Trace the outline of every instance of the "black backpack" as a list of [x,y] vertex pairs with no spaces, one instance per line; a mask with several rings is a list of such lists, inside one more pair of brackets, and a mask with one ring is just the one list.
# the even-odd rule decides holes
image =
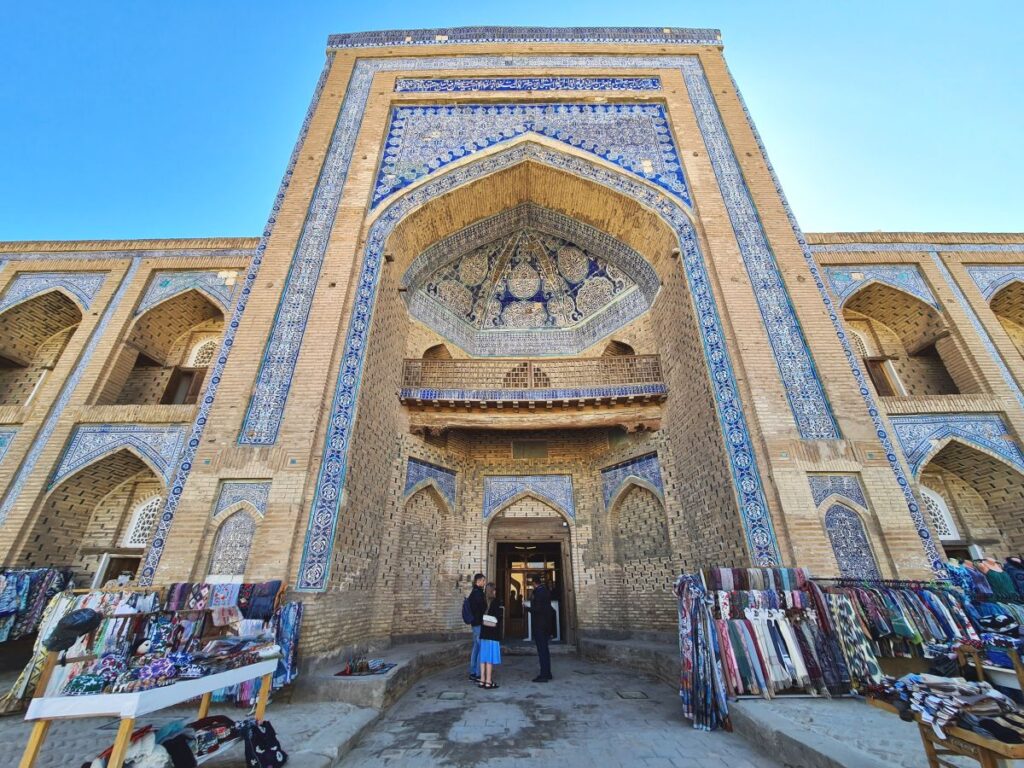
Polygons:
[[462,606],[462,618],[465,624],[472,625],[474,618],[469,596],[464,598]]

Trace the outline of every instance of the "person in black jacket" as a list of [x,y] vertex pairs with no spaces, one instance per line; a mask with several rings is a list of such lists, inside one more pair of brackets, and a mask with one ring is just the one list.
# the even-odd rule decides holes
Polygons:
[[530,608],[532,633],[537,649],[540,666],[540,673],[538,677],[534,678],[533,682],[546,682],[552,679],[550,664],[549,637],[555,633],[555,623],[556,619],[551,602],[550,593],[539,575],[533,575],[532,582],[534,586]]
[[469,678],[477,683],[480,679],[479,659],[480,653],[480,636],[483,616],[487,608],[487,604],[484,589],[486,578],[484,574],[478,573],[473,576],[473,588],[469,596],[469,603],[473,618],[471,624],[473,636],[473,643],[469,667]]

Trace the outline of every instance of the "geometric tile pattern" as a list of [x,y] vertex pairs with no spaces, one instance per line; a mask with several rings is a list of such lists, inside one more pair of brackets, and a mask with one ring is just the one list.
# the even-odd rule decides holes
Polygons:
[[181,449],[187,429],[184,425],[160,426],[133,424],[100,424],[77,426],[50,482],[50,487],[57,485],[61,480],[103,456],[111,454],[123,448],[131,448],[159,472],[165,482],[169,481],[173,464]]
[[29,477],[33,475],[40,457],[54,432],[73,393],[81,379],[105,331],[142,262],[142,257],[136,256],[107,305],[84,347],[77,363],[65,381],[50,411],[36,435],[16,475],[0,505],[0,524],[6,519]]
[[575,517],[574,495],[571,475],[531,475],[529,476],[485,476],[484,484],[483,518],[487,519],[511,499],[522,493],[530,493],[550,502],[573,518]]
[[759,306],[770,343],[800,435],[807,440],[834,440],[840,438],[840,432],[775,258],[746,184],[699,58],[690,58],[683,62],[682,70],[690,98],[733,228]]
[[984,297],[987,301],[1004,286],[1015,281],[1024,282],[1024,265],[973,265],[966,268],[969,274],[975,282]]
[[876,282],[885,284],[914,296],[934,307],[940,308],[917,266],[859,265],[861,266],[827,266],[824,271],[841,305],[850,296],[869,283]]
[[808,476],[815,505],[820,506],[825,499],[833,495],[844,498],[867,510],[868,506],[859,478],[854,474],[832,475],[812,474]]
[[30,272],[16,275],[0,300],[0,313],[32,297],[57,289],[61,289],[72,296],[83,309],[89,309],[93,299],[105,280],[106,273],[86,272],[46,273]]
[[223,481],[219,496],[213,511],[213,518],[237,504],[244,503],[261,517],[265,516],[271,481]]
[[236,287],[233,273],[217,272],[179,272],[168,271],[154,273],[148,288],[135,312],[139,316],[156,305],[175,295],[194,289],[215,300],[222,308],[227,309],[234,294]]
[[658,275],[642,257],[626,245],[578,221],[532,204],[524,204],[476,223],[432,245],[414,261],[401,280],[411,314],[473,355],[546,355],[579,352],[641,314],[651,305],[659,287]]
[[193,461],[208,419],[235,336],[260,270],[269,239],[274,229],[281,206],[290,182],[313,116],[334,61],[334,55],[328,55],[313,92],[311,100],[273,202],[269,216],[256,249],[252,255],[230,319],[225,326],[221,348],[208,375],[198,412],[174,475],[163,511],[155,529],[139,578],[140,585],[151,585],[165,548],[167,539],[182,492],[190,474]]
[[605,91],[661,91],[661,80],[657,77],[614,77],[549,76],[545,77],[468,77],[446,78],[396,78],[395,92],[448,93],[502,91],[569,91],[582,90]]
[[832,299],[821,272],[790,205],[755,124],[735,79],[731,78],[733,87],[778,196],[783,206],[797,242],[802,251],[805,263],[824,304],[836,335],[842,347],[852,374],[857,382],[860,394],[875,429],[875,434],[886,453],[886,458],[897,482],[903,492],[908,512],[920,538],[928,566],[938,579],[948,579],[944,558],[932,537],[920,504],[916,498],[897,453],[893,440],[885,423],[854,348],[850,342],[836,306]]
[[406,496],[423,483],[432,482],[446,501],[451,509],[455,509],[456,489],[456,472],[415,458],[409,458],[407,465],[407,473],[403,495]]
[[510,402],[571,400],[613,398],[658,396],[667,395],[667,386],[662,383],[569,388],[531,389],[468,389],[401,388],[399,397],[404,400],[416,400],[428,402],[474,401],[481,402]]
[[208,570],[210,575],[230,575],[239,576],[244,575],[249,557],[256,528],[256,520],[244,510],[239,510],[232,514],[218,527],[212,550],[210,566]]
[[716,45],[721,45],[721,35],[718,29],[638,27],[568,27],[564,28],[534,27],[479,26],[473,27],[422,29],[399,29],[329,35],[327,48],[336,49],[387,46],[391,47],[454,44],[509,43],[550,43],[554,42],[577,43],[581,42]]
[[939,444],[948,438],[956,438],[995,454],[1024,473],[1024,455],[1009,432],[1001,416],[997,414],[974,414],[964,415],[942,414],[921,414],[917,415],[890,415],[890,420],[913,474],[917,474],[923,463],[932,456]]
[[0,461],[2,461],[8,450],[18,430],[14,427],[6,427],[4,428],[0,428]]
[[[956,297],[959,304],[968,317],[991,357],[996,363],[1005,382],[1022,407],[1024,407],[1024,391],[1008,367],[1003,357],[998,351],[991,337],[946,265],[938,253],[932,253],[933,261],[949,287]],[[993,284],[993,291],[999,290],[1000,285]],[[1001,284],[1012,283],[1012,279]]]
[[659,495],[664,496],[664,488],[657,453],[651,453],[605,468],[601,470],[603,495],[606,510],[620,488],[630,479],[636,479],[644,481],[658,490]]
[[881,575],[861,518],[855,511],[839,503],[832,505],[824,515],[824,526],[831,542],[842,578],[880,579]]
[[660,186],[690,205],[690,198],[664,107],[658,104],[510,104],[416,106],[394,107],[375,186],[372,206],[417,180],[455,161],[516,137],[532,132],[594,154]]
[[329,420],[329,431],[324,447],[320,473],[311,506],[297,590],[318,592],[326,587],[337,522],[338,509],[347,471],[348,448],[358,395],[366,340],[386,241],[393,228],[411,211],[439,193],[527,160],[543,163],[609,187],[658,213],[679,237],[683,265],[698,316],[707,365],[752,558],[759,565],[779,564],[780,558],[751,439],[706,266],[698,246],[696,236],[685,209],[671,197],[624,174],[539,144],[525,142],[430,180],[392,202],[375,221],[370,230],[358,282],[358,298],[352,310]]

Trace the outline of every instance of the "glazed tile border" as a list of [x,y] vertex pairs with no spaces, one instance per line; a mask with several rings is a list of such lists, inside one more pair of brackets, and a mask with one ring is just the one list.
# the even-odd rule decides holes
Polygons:
[[839,243],[837,244],[815,244],[806,246],[812,253],[867,253],[876,252],[883,253],[918,252],[983,253],[987,252],[998,253],[1019,253],[1024,255],[1024,243],[1018,244],[933,244],[911,243],[902,244],[896,243]]
[[195,289],[212,299],[221,307],[227,309],[236,290],[236,284],[222,277],[223,271],[163,271],[154,273],[147,289],[135,312],[136,315],[141,315],[154,306],[176,295]]
[[506,91],[513,92],[534,91],[659,91],[663,88],[659,77],[655,77],[540,76],[536,77],[506,77],[416,78],[396,78],[395,92],[406,93],[456,93]]
[[423,483],[433,482],[441,494],[449,504],[450,509],[454,510],[456,501],[456,471],[433,464],[410,456],[407,463],[407,469],[406,480],[403,495],[408,496],[413,492],[421,487]]
[[627,460],[601,470],[603,496],[606,512],[611,501],[620,488],[631,478],[635,478],[645,481],[655,488],[664,501],[664,487],[657,453],[652,453]]
[[18,430],[16,427],[5,427],[0,429],[0,461],[2,461],[8,450]]
[[925,414],[921,415],[891,415],[889,418],[913,473],[917,474],[925,461],[932,456],[936,443],[950,437],[955,437],[1000,457],[1024,473],[1024,455],[1010,434],[1000,414],[975,414],[967,415],[945,414]]
[[828,536],[840,569],[840,575],[845,578],[852,578],[878,580],[882,577],[861,517],[852,509],[841,503],[836,503],[830,506],[823,517],[824,528]]
[[0,504],[0,525],[6,520],[30,476],[34,474],[40,457],[57,426],[70,399],[82,377],[113,316],[140,267],[142,261],[141,257],[135,257],[107,305],[83,349],[76,365],[65,381],[58,396],[35,437],[24,459]]
[[165,483],[169,482],[173,465],[180,452],[187,429],[186,425],[172,426],[160,426],[144,424],[97,424],[76,426],[48,486],[53,488],[66,478],[88,465],[103,457],[111,455],[122,449],[130,448],[143,457],[156,469]]
[[815,505],[820,507],[823,501],[832,495],[841,496],[867,510],[868,504],[861,484],[857,475],[850,474],[825,475],[821,474],[810,474],[808,478],[814,500]]
[[226,325],[219,352],[211,368],[200,402],[199,411],[182,453],[182,457],[172,481],[165,505],[154,531],[138,579],[141,586],[151,585],[164,550],[168,534],[204,430],[242,317],[259,272],[268,241],[272,233],[314,113],[334,61],[333,55],[328,55],[315,88],[295,145],[273,203],[267,224],[251,259],[230,320]]
[[482,515],[485,521],[506,503],[521,493],[531,493],[554,504],[571,518],[575,519],[575,506],[573,485],[571,475],[546,475],[502,476],[484,476],[483,506]]
[[658,213],[676,232],[682,247],[683,262],[702,333],[703,346],[752,559],[757,565],[778,565],[780,556],[743,408],[706,266],[686,211],[678,202],[649,185],[586,160],[529,142],[455,169],[412,190],[387,206],[370,229],[332,405],[319,476],[311,507],[296,589],[300,591],[323,591],[327,586],[341,497],[347,471],[348,449],[356,414],[366,336],[369,331],[384,246],[394,226],[412,209],[469,181],[526,160],[541,162],[609,187]]
[[272,481],[230,480],[222,481],[220,492],[212,516],[215,517],[238,504],[245,503],[258,514],[261,518],[265,516]]
[[916,265],[868,265],[825,266],[824,271],[832,289],[842,305],[852,295],[871,282],[882,283],[920,299],[936,309],[941,308]]
[[876,436],[886,452],[886,458],[903,493],[911,519],[921,540],[927,564],[937,578],[945,580],[949,577],[944,566],[945,559],[932,537],[920,505],[914,493],[892,439],[887,425],[847,336],[838,311],[830,295],[818,266],[788,202],[777,175],[768,157],[765,147],[736,82],[732,78],[732,83],[751,130],[798,242],[802,249],[806,264],[824,303],[853,375],[858,385],[860,394],[875,428]]
[[105,281],[106,273],[88,272],[64,272],[56,273],[26,272],[15,275],[0,301],[0,313],[33,297],[58,289],[62,289],[71,295],[83,309],[88,310],[95,296]]
[[491,402],[500,401],[530,401],[607,398],[637,396],[659,396],[667,394],[667,387],[663,384],[643,384],[600,387],[591,387],[564,389],[472,389],[468,390],[417,388],[403,388],[400,392],[401,398],[419,400],[430,402],[465,401]]
[[990,301],[994,294],[1011,282],[1024,282],[1024,265],[1011,265],[975,265],[967,266],[966,270],[978,287],[986,301]]
[[666,43],[704,45],[721,45],[720,30],[703,28],[607,27],[555,27],[482,26],[449,28],[385,30],[329,35],[328,48],[338,49],[367,47],[499,43]]

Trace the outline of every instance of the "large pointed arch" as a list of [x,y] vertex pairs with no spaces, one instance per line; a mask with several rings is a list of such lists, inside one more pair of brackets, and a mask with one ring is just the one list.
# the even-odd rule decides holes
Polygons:
[[531,499],[549,508],[559,515],[568,526],[573,527],[575,523],[574,517],[557,501],[535,490],[524,490],[505,500],[495,508],[493,512],[486,518],[488,526],[493,525],[495,521],[502,518],[504,513],[524,500]]
[[[356,299],[348,325],[346,343],[333,400],[321,468],[312,500],[297,585],[299,591],[321,591],[326,588],[338,519],[338,511],[348,467],[348,447],[356,415],[363,360],[385,248],[393,231],[435,196],[450,192],[494,173],[523,164],[535,164],[601,186],[658,219],[673,232],[703,334],[702,343],[726,449],[752,560],[761,565],[778,564],[780,557],[760,474],[721,320],[711,288],[710,279],[689,214],[682,205],[653,186],[539,141],[525,141],[446,171],[401,194],[380,211],[369,230]],[[671,255],[666,253],[655,266],[660,271],[673,269]],[[436,233],[424,233],[434,239]]]

